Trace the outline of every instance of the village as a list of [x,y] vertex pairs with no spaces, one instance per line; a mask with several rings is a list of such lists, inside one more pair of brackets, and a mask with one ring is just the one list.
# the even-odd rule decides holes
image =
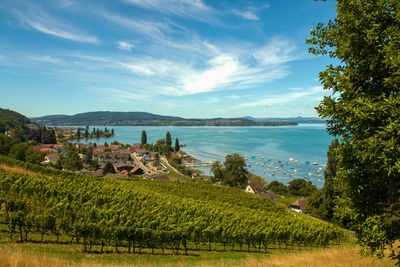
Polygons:
[[[199,173],[189,169],[195,166],[208,166],[212,164],[208,162],[203,163],[181,150],[172,152],[170,158],[179,159],[179,163],[187,169],[185,174],[173,167],[166,157],[155,151],[149,151],[141,143],[127,144],[122,144],[116,143],[98,145],[94,143],[85,144],[81,143],[51,144],[43,144],[31,147],[32,149],[46,154],[42,165],[55,168],[59,162],[67,158],[71,150],[78,151],[78,156],[81,163],[81,168],[74,170],[78,173],[92,175],[98,177],[125,178],[132,177],[143,177],[144,179],[178,181],[184,182],[188,179],[201,177]],[[236,188],[240,190],[276,201],[278,196],[272,191],[263,189],[258,181],[251,181],[243,188]],[[305,213],[306,199],[291,203],[290,208],[297,212]],[[111,165],[113,169],[110,170],[106,165]],[[203,177],[204,182],[210,179]]]

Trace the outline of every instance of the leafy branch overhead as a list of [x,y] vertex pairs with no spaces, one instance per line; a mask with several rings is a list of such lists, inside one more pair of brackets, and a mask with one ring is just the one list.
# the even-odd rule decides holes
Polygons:
[[[338,153],[338,172],[334,178],[335,186],[345,193],[339,198],[340,206],[336,210],[337,216],[347,216],[345,211],[342,215],[339,211],[354,210],[353,218],[363,250],[368,254],[381,256],[383,247],[374,243],[390,244],[400,237],[400,166],[399,162],[400,154],[400,18],[400,2],[396,0],[381,0],[377,1],[359,0],[337,0],[337,17],[326,25],[320,23],[310,32],[312,36],[306,40],[310,45],[309,52],[316,55],[327,55],[338,63],[329,65],[319,76],[324,89],[331,91],[331,95],[324,98],[316,109],[321,117],[327,119],[327,128],[329,133],[339,138]],[[378,229],[383,233],[384,238],[371,235],[372,240],[366,241],[367,228],[378,222],[384,225]],[[400,255],[398,250],[393,253]]]

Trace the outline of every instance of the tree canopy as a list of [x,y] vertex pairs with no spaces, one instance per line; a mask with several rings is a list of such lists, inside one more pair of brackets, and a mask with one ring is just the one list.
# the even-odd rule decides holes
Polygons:
[[141,140],[141,144],[143,145],[147,144],[147,134],[145,130],[142,131]]
[[213,164],[211,170],[213,173],[214,177],[212,178],[213,182],[219,182],[224,185],[227,185],[232,187],[237,186],[242,186],[246,185],[249,179],[248,172],[245,168],[246,164],[245,159],[238,154],[232,154],[226,156],[223,165],[223,167],[219,161],[217,161]]
[[[381,244],[390,244],[400,237],[400,93],[400,2],[396,0],[337,0],[337,17],[326,25],[320,22],[311,32],[311,37],[306,40],[311,46],[308,51],[316,55],[328,55],[339,64],[327,66],[326,70],[320,73],[320,80],[325,90],[330,90],[332,94],[323,99],[317,109],[318,114],[327,120],[327,128],[330,134],[339,137],[338,156],[339,171],[334,180],[335,187],[344,193],[336,203],[337,215],[347,216],[353,214],[352,218],[357,225],[356,229],[365,253],[379,257],[383,255]],[[367,237],[375,222],[385,238]]]

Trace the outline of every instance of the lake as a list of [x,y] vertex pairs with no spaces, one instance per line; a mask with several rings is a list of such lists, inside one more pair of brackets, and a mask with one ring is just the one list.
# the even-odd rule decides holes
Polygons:
[[[325,124],[300,124],[296,126],[262,127],[166,127],[122,126],[108,127],[109,129],[114,128],[116,136],[111,138],[105,138],[85,140],[80,140],[81,143],[95,142],[99,144],[106,142],[111,144],[114,140],[123,143],[140,143],[142,130],[146,130],[148,143],[154,143],[159,139],[164,138],[168,130],[171,134],[173,143],[177,137],[180,144],[185,144],[184,150],[189,154],[204,162],[218,160],[222,162],[227,154],[237,153],[243,156],[248,155],[248,169],[256,174],[265,178],[269,181],[277,180],[286,184],[292,179],[305,178],[313,182],[320,188],[323,184],[323,168],[326,163],[326,153],[332,137],[327,134]],[[95,128],[105,129],[103,125]]]

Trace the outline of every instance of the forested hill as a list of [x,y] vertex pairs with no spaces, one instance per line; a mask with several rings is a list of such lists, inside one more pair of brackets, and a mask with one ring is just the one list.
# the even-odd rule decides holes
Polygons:
[[31,120],[25,116],[17,112],[8,109],[4,109],[0,108],[0,133],[3,133],[7,131],[12,131],[14,135],[18,136],[22,135],[26,135],[29,134],[29,127],[28,127],[31,122]]
[[90,112],[71,115],[50,115],[31,119],[38,123],[46,125],[89,125],[122,126],[263,126],[286,125],[296,125],[296,123],[280,122],[258,122],[241,118],[225,118],[203,119],[185,119],[181,117],[156,115],[151,113],[143,112],[121,112],[102,111],[98,112]]

